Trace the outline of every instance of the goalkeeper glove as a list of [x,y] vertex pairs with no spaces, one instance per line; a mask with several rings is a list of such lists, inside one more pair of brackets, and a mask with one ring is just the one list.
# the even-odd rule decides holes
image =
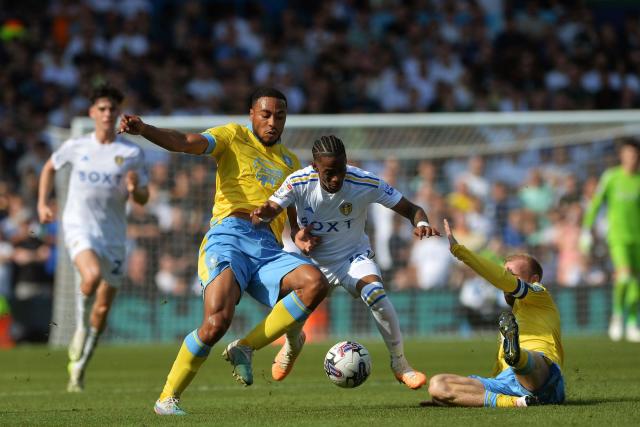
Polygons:
[[593,237],[591,231],[588,229],[583,229],[580,236],[579,243],[579,249],[583,255],[587,255],[590,253],[593,243]]

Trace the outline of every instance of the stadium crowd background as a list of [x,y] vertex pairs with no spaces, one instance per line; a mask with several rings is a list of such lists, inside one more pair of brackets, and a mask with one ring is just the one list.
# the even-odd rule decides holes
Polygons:
[[[38,225],[35,212],[38,175],[52,148],[49,126],[68,128],[73,117],[86,115],[90,85],[107,80],[127,93],[124,111],[145,115],[184,115],[247,114],[247,94],[255,85],[273,85],[287,95],[290,113],[341,113],[565,110],[638,108],[640,104],[640,8],[627,2],[602,2],[564,1],[439,0],[256,1],[196,1],[102,0],[41,2],[25,0],[0,8],[0,240],[0,296],[10,302],[14,313],[40,311],[42,319],[17,318],[17,340],[37,339],[49,324],[57,227]],[[603,169],[616,161],[613,141],[595,146],[530,150],[509,155],[429,161],[368,163],[360,165],[376,172],[426,209],[434,225],[445,216],[455,221],[458,239],[473,249],[483,248],[497,257],[507,251],[527,250],[545,262],[545,283],[554,286],[599,286],[609,283],[611,269],[602,239],[589,260],[577,250],[582,214]],[[131,248],[126,283],[121,292],[153,298],[160,294],[179,296],[197,293],[195,252],[209,219],[214,181],[211,162],[174,156],[149,157],[151,201],[146,207],[131,206],[129,232]],[[470,310],[491,316],[497,295],[460,269],[449,254],[446,238],[413,242],[405,224],[387,211],[373,209],[370,221],[376,251],[390,290],[459,287],[463,306],[466,292]]]

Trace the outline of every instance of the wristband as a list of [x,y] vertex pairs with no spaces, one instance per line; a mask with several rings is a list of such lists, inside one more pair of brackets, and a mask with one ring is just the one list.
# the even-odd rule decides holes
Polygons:
[[415,227],[422,227],[422,226],[426,227],[430,227],[430,224],[426,221],[419,221],[416,225]]

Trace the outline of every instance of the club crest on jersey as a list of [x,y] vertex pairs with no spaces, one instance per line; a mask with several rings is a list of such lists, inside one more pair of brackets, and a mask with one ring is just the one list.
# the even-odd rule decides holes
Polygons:
[[124,158],[123,157],[118,155],[119,156],[115,156],[114,160],[117,165],[120,166],[123,164],[124,160]]
[[352,212],[352,204],[348,202],[343,202],[339,207],[340,212],[344,215],[347,216]]
[[287,155],[283,155],[283,160],[288,167],[293,167],[293,163],[292,159],[288,156]]

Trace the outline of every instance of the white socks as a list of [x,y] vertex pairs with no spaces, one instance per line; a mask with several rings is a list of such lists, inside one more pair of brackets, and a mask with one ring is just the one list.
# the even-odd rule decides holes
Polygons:
[[378,329],[382,336],[392,358],[396,359],[400,358],[404,359],[402,335],[400,330],[398,318],[395,310],[391,302],[386,295],[383,285],[379,282],[374,282],[364,286],[361,291],[361,298],[371,311]]
[[88,296],[83,293],[80,288],[80,277],[76,272],[76,299],[75,297],[76,307],[75,317],[76,323],[76,328],[69,346],[69,357],[71,361],[78,362],[84,360],[83,365],[87,362],[90,357],[97,340],[98,332],[90,325],[91,313],[95,299],[95,295]]
[[95,328],[91,327],[87,336],[83,349],[82,354],[78,362],[80,369],[83,370],[90,359],[96,346],[100,333]]
[[305,324],[304,322],[300,322],[291,327],[286,333],[286,339],[284,345],[285,351],[299,353],[301,345],[300,340],[300,334]]

